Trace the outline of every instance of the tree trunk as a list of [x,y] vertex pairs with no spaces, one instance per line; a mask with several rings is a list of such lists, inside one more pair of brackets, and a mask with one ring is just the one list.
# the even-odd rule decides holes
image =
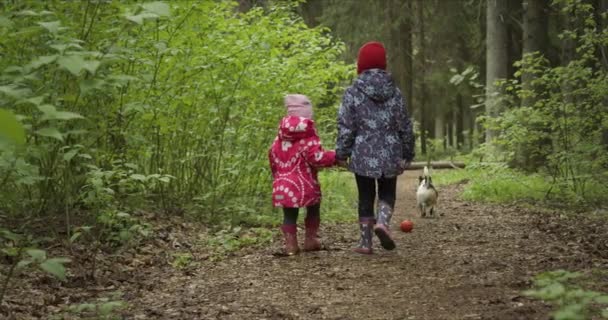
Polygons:
[[[536,53],[546,56],[549,41],[548,32],[548,7],[549,3],[544,0],[526,0],[524,3],[523,28],[523,37],[522,56],[524,57],[529,54]],[[519,167],[529,171],[533,171],[544,165],[547,159],[547,154],[539,150],[548,150],[547,146],[552,146],[552,139],[543,139],[532,145],[528,143],[517,143],[515,151],[515,156],[510,165]],[[523,71],[521,78],[522,88],[526,93],[521,102],[522,107],[532,107],[536,101],[536,97],[537,93],[532,85],[532,81],[537,77],[533,74]],[[533,129],[549,134],[550,128],[546,126],[544,127],[537,127]],[[524,63],[523,68],[527,67]]]
[[524,54],[527,53],[536,52],[545,53],[547,50],[549,42],[548,31],[548,19],[549,3],[545,0],[526,0],[524,3],[523,39],[523,45],[522,50]]
[[464,106],[462,94],[458,93],[456,97],[456,103],[457,111],[455,116],[456,126],[456,146],[458,150],[461,150],[464,146],[465,141],[464,136],[465,114],[464,110]]
[[[600,45],[598,50],[599,60],[604,71],[608,71],[608,48],[604,45]],[[598,3],[596,7],[596,15],[600,16],[603,12],[604,13],[608,12],[608,0],[598,0]],[[608,128],[604,128],[602,131],[602,144],[607,152],[608,150]],[[606,20],[598,17],[600,31],[601,30],[606,30],[608,27]],[[608,108],[608,96],[604,100],[604,109]]]
[[420,49],[419,53],[420,67],[420,75],[419,79],[420,83],[420,96],[419,100],[421,121],[421,150],[423,154],[427,154],[427,133],[432,131],[429,126],[430,123],[429,118],[429,113],[426,107],[426,75],[425,40],[424,12],[423,8],[425,1],[423,0],[419,0],[417,3],[417,11],[419,31],[419,45]]
[[409,167],[405,170],[418,170],[422,169],[426,166],[433,169],[448,169],[465,168],[465,163],[461,162],[441,161],[433,161],[429,163],[427,162],[415,162],[411,163]]
[[[496,80],[506,79],[508,75],[507,31],[506,20],[507,6],[507,2],[503,0],[487,0],[487,20],[486,43],[487,48],[486,53],[486,112],[488,117],[492,118],[496,118],[502,110],[499,100],[497,99],[498,89],[495,84]],[[494,130],[486,130],[486,142],[491,143],[497,134]]]
[[515,62],[521,60],[522,56],[522,39],[523,33],[521,24],[513,22],[513,16],[521,17],[516,14],[521,14],[523,10],[522,0],[500,0],[506,2],[506,12],[503,19],[507,29],[507,78],[513,79],[516,71]]
[[310,27],[316,27],[319,23],[318,18],[322,16],[323,12],[323,5],[322,0],[308,0],[300,5],[300,11],[303,18],[306,24]]
[[412,102],[413,100],[413,85],[414,87],[413,78],[414,73],[412,56],[413,54],[412,35],[413,27],[412,29],[413,24],[409,14],[412,9],[411,1],[406,0],[405,6],[406,14],[402,14],[403,17],[399,29],[401,36],[401,42],[402,46],[400,46],[402,54],[402,59],[404,66],[403,72],[401,76],[403,80],[402,84],[409,113],[412,118],[415,112],[415,108]]
[[445,134],[444,128],[445,130],[445,119],[444,115],[439,114],[435,116],[434,131],[434,135],[435,139],[440,139],[442,140],[442,144],[445,150],[446,139]]
[[454,119],[455,121],[454,114],[454,110],[452,106],[450,106],[450,110],[448,112],[446,121],[447,129],[446,133],[447,139],[446,143],[443,144],[447,146],[448,147],[454,147]]
[[[548,31],[548,2],[545,0],[525,0],[524,4],[523,39],[522,55],[538,52],[543,55],[546,55],[549,42]],[[534,75],[527,73],[523,73],[521,78],[522,84],[522,88],[525,90],[532,90],[531,82],[535,79]],[[522,104],[524,106],[529,106],[534,104],[535,100],[532,96],[530,96],[523,99]]]

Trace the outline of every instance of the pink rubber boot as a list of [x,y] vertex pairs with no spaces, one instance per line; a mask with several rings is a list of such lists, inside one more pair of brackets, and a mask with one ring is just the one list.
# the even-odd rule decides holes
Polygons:
[[374,232],[379,239],[382,247],[387,250],[393,250],[396,246],[394,241],[391,236],[389,229],[389,225],[393,214],[393,210],[390,205],[383,201],[379,201],[378,206],[378,219],[377,223],[374,228]]
[[362,254],[373,254],[372,243],[372,238],[373,226],[375,222],[375,218],[359,218],[360,234],[360,240],[358,244],[354,249],[355,252]]
[[284,236],[284,245],[285,251],[287,255],[294,255],[298,254],[300,250],[298,245],[297,234],[297,226],[294,224],[284,224],[281,228],[282,232]]
[[318,232],[320,224],[320,220],[318,216],[309,218],[310,217],[305,217],[305,232],[304,251],[319,251],[321,248],[321,243],[318,236]]

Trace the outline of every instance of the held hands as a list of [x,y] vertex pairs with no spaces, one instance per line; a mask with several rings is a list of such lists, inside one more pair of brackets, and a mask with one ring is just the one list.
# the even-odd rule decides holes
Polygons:
[[343,168],[347,168],[348,166],[348,161],[346,160],[336,160],[336,165]]
[[336,159],[336,165],[340,168],[348,168],[349,162],[348,164],[349,160],[348,158],[346,159],[340,160],[342,159]]
[[409,161],[404,160],[400,160],[399,165],[400,169],[404,170],[408,168],[410,166],[411,162]]

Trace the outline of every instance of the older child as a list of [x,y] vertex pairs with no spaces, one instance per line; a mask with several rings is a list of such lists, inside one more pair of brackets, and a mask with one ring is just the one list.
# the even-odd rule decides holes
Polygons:
[[[336,150],[336,157],[340,164],[346,165],[347,159],[349,168],[355,175],[359,196],[358,210],[361,238],[355,252],[366,254],[372,254],[372,230],[378,237],[383,248],[391,250],[396,247],[389,231],[389,225],[395,205],[397,177],[414,158],[414,137],[410,120],[400,91],[394,83],[391,75],[386,70],[386,53],[381,43],[371,42],[360,47],[357,64],[358,77],[344,94],[338,117],[338,134]],[[376,196],[376,185],[378,196],[377,221],[374,214],[374,204]]]
[[317,235],[320,223],[320,211],[321,191],[317,175],[318,167],[329,167],[335,165],[335,152],[323,149],[312,118],[312,104],[306,96],[298,94],[292,94],[285,97],[285,106],[287,110],[287,114],[280,122],[278,134],[269,151],[269,157],[273,179],[273,206],[283,208],[284,218],[281,229],[284,236],[285,250],[288,255],[293,255],[299,252],[297,237],[297,221],[299,208],[306,207],[307,213],[305,220],[305,232],[304,251],[320,251],[321,245]]

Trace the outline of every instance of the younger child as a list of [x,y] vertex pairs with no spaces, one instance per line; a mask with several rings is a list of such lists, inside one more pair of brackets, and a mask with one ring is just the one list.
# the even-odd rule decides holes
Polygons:
[[273,179],[273,206],[283,208],[284,218],[281,229],[284,236],[285,250],[288,255],[296,255],[299,251],[297,236],[297,221],[299,208],[306,207],[304,251],[313,251],[320,250],[321,246],[318,236],[318,231],[320,223],[320,211],[321,191],[317,176],[318,167],[329,167],[335,165],[335,152],[323,150],[312,119],[312,104],[306,96],[298,94],[290,94],[285,97],[285,106],[287,110],[287,114],[280,122],[278,134],[269,151],[269,157]]

